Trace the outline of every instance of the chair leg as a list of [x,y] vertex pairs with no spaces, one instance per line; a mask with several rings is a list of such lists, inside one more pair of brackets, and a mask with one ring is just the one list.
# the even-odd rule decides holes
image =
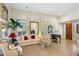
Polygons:
[[56,39],[55,37],[54,42],[57,42],[57,38]]
[[58,43],[61,42],[60,38],[56,38],[56,42]]
[[61,42],[61,37],[60,39],[60,44]]

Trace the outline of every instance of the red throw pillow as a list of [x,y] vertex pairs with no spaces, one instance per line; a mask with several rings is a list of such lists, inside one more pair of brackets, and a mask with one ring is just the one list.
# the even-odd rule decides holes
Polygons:
[[35,39],[35,35],[31,35],[31,39]]
[[24,40],[28,40],[28,37],[26,36],[24,36]]

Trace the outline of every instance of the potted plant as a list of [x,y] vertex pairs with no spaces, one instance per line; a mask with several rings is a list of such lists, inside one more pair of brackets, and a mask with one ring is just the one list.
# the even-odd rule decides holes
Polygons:
[[9,37],[12,38],[12,43],[16,42],[17,41],[16,38],[16,31],[18,27],[22,28],[22,26],[18,21],[13,19],[14,18],[10,18],[10,22],[7,23],[7,28],[11,28],[13,31],[14,32],[10,33]]

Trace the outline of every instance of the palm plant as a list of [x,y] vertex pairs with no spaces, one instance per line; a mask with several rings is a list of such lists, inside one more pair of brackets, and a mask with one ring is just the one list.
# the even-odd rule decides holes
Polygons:
[[16,21],[12,18],[10,18],[10,21],[12,22],[8,22],[7,27],[7,28],[11,28],[15,33],[15,31],[18,27],[22,28],[22,26],[18,21],[17,19]]
[[18,27],[21,27],[22,29],[22,25],[16,20],[16,21],[12,18],[10,18],[10,22],[7,23],[7,28],[11,28],[14,32],[9,34],[11,35],[9,37],[13,38],[12,39],[12,43],[17,42],[16,37],[15,39],[16,35],[15,32]]

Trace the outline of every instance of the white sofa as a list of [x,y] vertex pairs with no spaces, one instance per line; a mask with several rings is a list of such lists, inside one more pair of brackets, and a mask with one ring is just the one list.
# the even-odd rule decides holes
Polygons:
[[35,39],[31,39],[31,35],[26,35],[28,38],[28,40],[24,40],[24,34],[23,37],[22,35],[18,41],[20,46],[24,46],[33,44],[37,44],[41,42],[40,41],[37,35],[35,35]]

